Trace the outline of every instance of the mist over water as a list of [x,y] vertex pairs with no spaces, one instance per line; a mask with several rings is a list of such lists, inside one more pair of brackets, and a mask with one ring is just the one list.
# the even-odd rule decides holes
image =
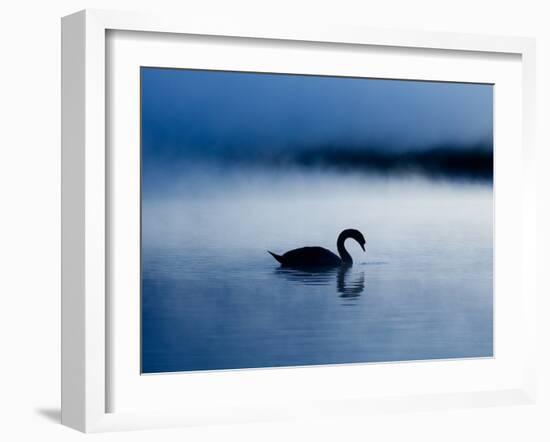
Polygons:
[[[493,352],[492,249],[492,185],[485,183],[431,180],[418,176],[387,176],[314,169],[291,169],[231,168],[195,163],[174,175],[154,178],[155,186],[144,186],[142,205],[142,369],[145,373],[197,370],[492,356]],[[366,254],[350,239],[345,245],[355,261],[352,269],[312,272],[282,269],[266,250],[281,254],[290,249],[310,245],[321,246],[336,252],[336,239],[341,230],[350,227],[358,229],[367,237]]]

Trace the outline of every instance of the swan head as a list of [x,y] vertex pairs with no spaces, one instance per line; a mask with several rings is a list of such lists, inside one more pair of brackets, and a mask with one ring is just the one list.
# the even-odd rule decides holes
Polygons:
[[366,241],[363,235],[359,230],[353,229],[347,229],[343,231],[342,231],[339,237],[340,240],[340,238],[344,241],[349,238],[351,238],[358,242],[358,243],[364,252],[365,250]]

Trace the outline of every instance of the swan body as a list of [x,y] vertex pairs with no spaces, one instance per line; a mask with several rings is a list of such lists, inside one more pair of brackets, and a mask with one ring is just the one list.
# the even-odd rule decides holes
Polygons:
[[303,247],[286,252],[282,256],[269,252],[282,266],[289,267],[299,267],[303,266],[312,267],[331,267],[342,266],[342,259],[329,250],[321,247]]
[[366,240],[360,231],[353,229],[346,229],[339,234],[337,241],[337,248],[340,256],[322,247],[304,247],[291,250],[281,255],[276,254],[268,251],[283,267],[306,268],[334,267],[343,266],[351,266],[353,262],[352,258],[345,248],[344,244],[347,238],[351,238],[358,242],[364,252]]

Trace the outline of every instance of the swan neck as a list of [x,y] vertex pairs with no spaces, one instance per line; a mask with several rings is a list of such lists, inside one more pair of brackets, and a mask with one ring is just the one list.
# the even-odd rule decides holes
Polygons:
[[341,259],[342,259],[343,263],[347,265],[352,265],[353,261],[351,256],[347,251],[344,245],[345,241],[348,237],[342,234],[339,235],[337,242],[337,249]]

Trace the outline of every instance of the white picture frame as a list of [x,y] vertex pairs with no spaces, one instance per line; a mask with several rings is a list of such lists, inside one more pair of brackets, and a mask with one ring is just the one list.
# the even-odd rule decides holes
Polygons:
[[[535,161],[534,126],[535,86],[535,41],[528,38],[384,30],[312,25],[298,26],[240,22],[218,22],[187,17],[162,17],[146,14],[92,10],[87,10],[62,18],[62,350],[62,424],[87,432],[188,425],[200,423],[237,422],[307,416],[324,416],[389,411],[528,403],[535,401],[535,318],[536,314],[535,253],[536,242],[534,165]],[[522,181],[520,200],[521,206],[520,251],[521,296],[517,306],[523,313],[516,324],[522,328],[523,345],[521,382],[514,383],[513,387],[442,393],[411,394],[395,392],[377,397],[337,398],[330,396],[309,402],[278,402],[271,405],[238,404],[229,414],[201,409],[191,416],[186,409],[167,411],[158,406],[156,411],[109,411],[108,397],[111,387],[109,373],[112,355],[108,337],[112,319],[108,297],[109,288],[108,243],[112,240],[108,222],[112,201],[109,192],[106,120],[108,116],[106,70],[108,59],[106,36],[109,31],[131,31],[232,38],[267,39],[276,41],[375,46],[382,48],[420,48],[474,53],[481,57],[485,54],[510,54],[521,57],[521,121],[516,122],[521,129],[521,170],[517,171]],[[331,366],[332,371],[345,369]],[[241,371],[239,376],[252,376]],[[202,381],[208,382],[208,372]]]

